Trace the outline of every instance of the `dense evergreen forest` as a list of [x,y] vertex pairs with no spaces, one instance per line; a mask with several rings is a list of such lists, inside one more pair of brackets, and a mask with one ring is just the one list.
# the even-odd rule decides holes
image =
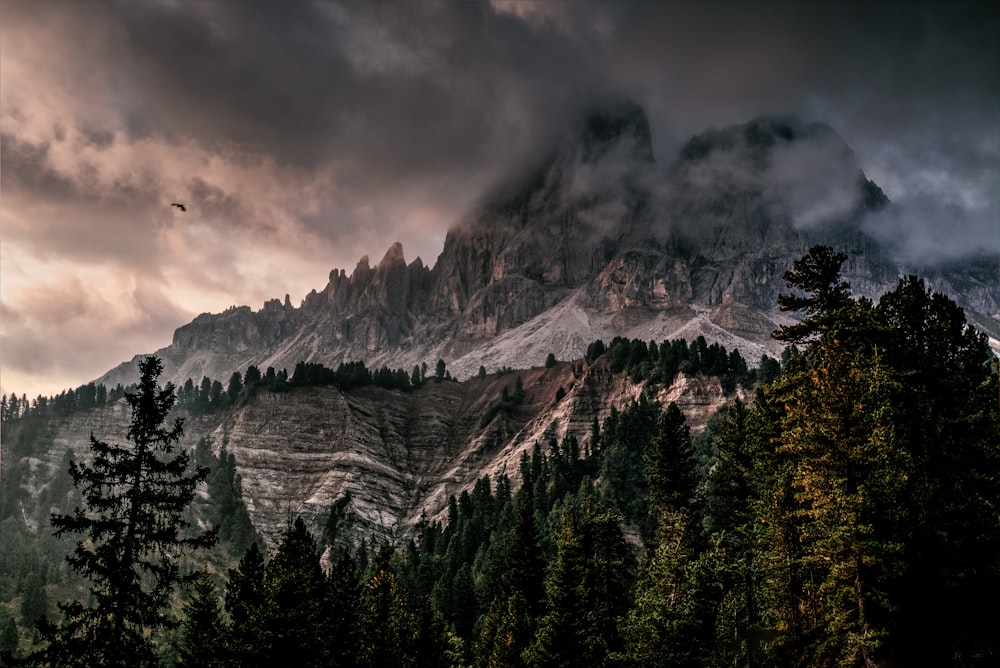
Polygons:
[[[264,554],[239,500],[239,482],[231,456],[199,443],[192,462],[205,468],[212,499],[228,499],[226,508],[205,509],[229,547],[173,603],[180,625],[150,636],[152,664],[203,666],[1000,666],[1000,396],[995,359],[984,335],[967,325],[961,308],[910,276],[876,302],[854,298],[838,272],[846,257],[817,246],[785,275],[793,292],[778,303],[802,318],[774,335],[790,345],[780,367],[773,359],[750,371],[739,355],[701,341],[649,345],[623,339],[591,345],[586,362],[606,355],[617,372],[668,384],[677,372],[718,374],[726,387],[757,386],[752,403],[735,400],[695,436],[676,405],[660,406],[641,398],[581,435],[540,444],[522,458],[515,478],[484,479],[449,503],[446,522],[425,522],[409,544],[345,546],[338,538],[344,504],[333,507],[323,535],[312,536],[301,519],[290,522],[274,555]],[[45,583],[68,582],[65,565],[54,557],[39,567],[6,545],[0,558],[4,599],[27,582],[18,611],[4,609],[0,639],[5,650],[19,655],[40,637],[14,623],[48,610]],[[81,503],[69,477],[48,493]],[[4,543],[22,530],[4,508]],[[64,537],[51,539],[50,552],[67,554],[74,548]],[[321,371],[302,367],[301,382],[328,382]],[[402,383],[407,374],[390,373],[384,381]]]

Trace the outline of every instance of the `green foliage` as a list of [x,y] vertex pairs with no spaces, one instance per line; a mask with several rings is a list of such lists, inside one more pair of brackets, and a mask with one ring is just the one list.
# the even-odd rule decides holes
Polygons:
[[[785,664],[857,665],[891,659],[907,665],[986,665],[996,660],[1000,649],[992,631],[1000,620],[987,602],[998,595],[996,509],[1000,496],[1000,448],[997,441],[996,382],[986,362],[991,356],[984,336],[967,327],[960,309],[943,296],[931,294],[917,278],[906,278],[876,306],[865,300],[844,300],[842,282],[814,257],[811,276],[796,277],[811,296],[790,304],[808,309],[807,348],[794,356],[754,408],[770,422],[765,439],[773,474],[760,482],[763,563],[775,564],[760,592],[767,622],[776,633],[768,654]],[[841,258],[822,252],[827,261]]]
[[890,370],[856,346],[832,341],[814,349],[814,365],[786,375],[772,388],[769,399],[786,407],[779,419],[780,435],[775,442],[777,463],[787,474],[793,496],[778,511],[788,512],[795,531],[795,554],[789,559],[794,585],[789,592],[796,607],[784,611],[783,626],[793,631],[795,652],[810,664],[841,665],[874,661],[888,634],[892,609],[887,589],[903,567],[901,549],[906,538],[907,508],[903,501],[907,482],[914,474],[911,458],[896,434],[891,397],[897,385]]
[[102,407],[110,401],[114,401],[124,395],[120,386],[110,393],[103,384],[88,383],[74,389],[64,390],[60,394],[49,397],[40,396],[30,403],[25,394],[19,397],[14,392],[9,395],[0,395],[0,422],[9,423],[32,417],[36,419],[67,417],[75,413]]
[[[261,373],[258,367],[254,365],[250,365],[247,369],[244,380],[244,384],[249,390],[255,387],[263,381]],[[273,374],[273,368],[272,370],[272,376]]]
[[659,513],[676,512],[689,507],[693,501],[696,486],[694,453],[691,441],[690,430],[682,413],[675,403],[671,403],[658,417],[658,433],[652,440],[646,457],[647,467],[647,480],[653,506]]
[[792,325],[781,326],[774,334],[774,338],[782,341],[800,343],[812,339],[817,335],[830,331],[836,326],[840,310],[851,304],[850,285],[841,279],[839,270],[848,257],[826,246],[813,246],[805,256],[793,264],[793,268],[783,275],[789,286],[805,293],[804,296],[796,294],[780,295],[777,300],[782,311],[802,311],[806,316],[802,322]]
[[371,371],[360,361],[342,363],[335,369],[330,369],[318,362],[297,362],[290,379],[284,370],[277,372],[270,366],[263,377],[255,366],[248,367],[245,379],[241,380],[239,372],[233,372],[224,391],[221,382],[204,377],[200,386],[196,386],[191,379],[187,380],[178,392],[178,406],[198,415],[224,409],[236,403],[240,397],[252,396],[261,386],[272,392],[285,392],[294,387],[317,386],[336,386],[346,392],[358,387],[373,385],[384,388],[409,391],[423,384],[423,374],[418,372],[419,367],[414,367],[413,374],[407,374],[402,368],[394,370],[384,367]]
[[716,565],[703,563],[713,555],[708,550],[700,552],[692,547],[695,542],[689,534],[698,531],[684,511],[667,509],[659,513],[658,543],[643,565],[633,605],[622,625],[622,633],[626,641],[623,661],[626,665],[647,666],[706,666],[710,647],[707,631],[715,600],[705,583],[715,575]]
[[324,632],[328,642],[327,654],[330,665],[345,666],[361,665],[361,642],[364,632],[363,619],[359,614],[364,599],[359,574],[360,566],[347,549],[343,549],[332,560],[330,571],[327,577],[327,603],[331,613],[327,620]]
[[517,377],[516,382],[515,389],[512,394],[508,386],[504,386],[501,392],[501,396],[492,402],[483,413],[480,419],[479,424],[480,428],[484,427],[491,423],[498,415],[503,415],[509,417],[513,415],[517,407],[523,403],[525,396],[520,377]]
[[187,579],[178,566],[177,555],[184,550],[210,546],[215,540],[214,533],[184,533],[188,523],[181,517],[194,498],[195,486],[206,478],[207,470],[188,471],[188,454],[173,452],[183,430],[179,419],[171,427],[163,424],[176,399],[171,385],[161,390],[156,383],[163,363],[154,356],[140,362],[141,378],[138,393],[126,396],[133,414],[127,437],[133,447],[112,445],[91,437],[92,464],[73,462],[70,466],[75,485],[82,489],[84,507],[51,518],[57,534],[70,533],[85,534],[67,560],[72,568],[91,581],[89,605],[76,601],[59,605],[64,615],[63,623],[46,627],[47,646],[43,660],[62,665],[77,665],[81,661],[111,666],[155,663],[155,653],[149,633],[171,625],[167,607],[176,586]]
[[253,542],[259,539],[251,521],[242,497],[241,480],[236,468],[235,456],[223,446],[217,456],[213,452],[208,439],[200,439],[194,450],[194,461],[196,465],[210,471],[206,477],[207,499],[196,502],[203,515],[216,530],[222,544],[234,555],[243,554]]
[[901,280],[898,287],[880,300],[875,313],[881,339],[873,353],[892,370],[899,384],[891,405],[893,427],[912,464],[914,474],[907,479],[900,502],[906,510],[902,554],[906,568],[890,595],[897,606],[894,646],[903,660],[918,665],[985,665],[1000,661],[1000,645],[994,630],[1000,626],[1000,613],[992,603],[1000,594],[1000,534],[997,530],[997,509],[1000,505],[1000,417],[997,410],[997,376],[991,368],[995,360],[985,336],[966,324],[963,311],[948,298],[929,291],[922,281],[912,276]]
[[616,373],[627,373],[635,383],[645,381],[669,386],[679,372],[689,375],[708,375],[718,377],[726,394],[733,392],[738,384],[747,388],[754,383],[757,372],[749,368],[739,351],[729,352],[718,343],[709,344],[702,335],[689,344],[683,339],[665,341],[658,345],[653,341],[647,343],[622,337],[615,337],[608,346],[598,340],[588,346],[585,360],[592,365],[600,356],[605,356],[612,371]]
[[268,656],[270,665],[327,666],[325,628],[333,611],[327,606],[325,577],[320,568],[316,543],[300,518],[285,530],[282,541],[273,559],[267,564],[265,582],[268,599],[267,613],[263,625],[264,636],[271,639]]
[[646,476],[647,456],[650,451],[650,444],[657,431],[657,421],[661,412],[659,406],[646,400],[641,394],[639,400],[631,403],[621,413],[613,409],[601,428],[594,425],[595,437],[591,440],[595,458],[600,462],[597,475],[597,490],[608,506],[622,517],[626,525],[637,526],[644,540],[648,542],[653,539],[655,523],[649,512],[649,487]]
[[226,395],[228,403],[232,404],[236,402],[242,393],[243,387],[243,380],[241,375],[237,370],[230,377],[226,390]]
[[586,497],[578,502],[567,504],[560,514],[560,527],[556,540],[556,553],[548,568],[545,583],[545,614],[540,620],[532,643],[522,655],[527,666],[553,666],[610,665],[613,655],[622,648],[617,622],[628,611],[633,574],[632,555],[624,540],[617,518],[596,508],[594,499]]
[[267,658],[271,655],[270,640],[265,624],[269,613],[268,606],[268,599],[265,587],[265,561],[256,543],[253,543],[244,555],[236,568],[229,570],[224,606],[231,622],[226,644],[228,656],[237,657],[246,665],[266,665]]
[[185,620],[182,626],[183,645],[180,649],[177,665],[181,668],[221,668],[228,665],[224,642],[226,630],[221,614],[219,596],[214,583],[208,573],[202,573],[194,583],[194,596],[183,608]]
[[407,603],[406,593],[398,581],[395,569],[390,562],[390,551],[383,551],[376,559],[373,571],[367,582],[361,610],[362,626],[365,630],[361,650],[363,660],[367,665],[393,667],[406,665],[413,654],[417,637],[414,612]]
[[4,666],[9,664],[14,665],[19,658],[20,654],[19,644],[20,640],[17,626],[13,618],[6,615],[2,615],[0,625],[0,666]]
[[476,666],[498,667],[503,666],[518,667],[525,666],[522,656],[531,639],[535,622],[529,614],[527,603],[520,592],[514,592],[508,598],[497,597],[493,602],[488,612],[483,619],[481,632],[476,649]]

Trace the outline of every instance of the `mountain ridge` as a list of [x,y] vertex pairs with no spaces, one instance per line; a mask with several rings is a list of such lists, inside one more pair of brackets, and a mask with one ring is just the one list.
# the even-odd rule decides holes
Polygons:
[[[176,330],[171,345],[156,352],[165,362],[164,379],[180,384],[188,378],[224,378],[251,365],[291,369],[299,360],[333,365],[352,360],[404,369],[445,358],[456,377],[471,377],[483,363],[489,368],[537,366],[550,351],[563,360],[579,357],[588,341],[620,335],[660,340],[701,334],[742,350],[749,360],[780,351],[768,334],[789,319],[776,308],[776,298],[784,289],[782,275],[812,244],[825,243],[849,255],[843,272],[857,294],[876,297],[909,271],[861,225],[866,216],[893,205],[857,165],[853,150],[828,126],[787,117],[771,117],[703,132],[689,140],[666,170],[656,170],[648,121],[639,105],[621,101],[588,111],[545,156],[486,193],[478,205],[451,228],[433,268],[418,259],[408,264],[401,243],[393,243],[378,264],[363,256],[352,271],[332,270],[325,288],[309,293],[298,308],[274,298],[256,312],[247,307],[198,317]],[[932,274],[931,285],[956,299],[995,340],[1000,339],[1000,262],[982,261],[973,273],[955,263]],[[97,380],[111,386],[133,380],[135,364],[125,363]]]

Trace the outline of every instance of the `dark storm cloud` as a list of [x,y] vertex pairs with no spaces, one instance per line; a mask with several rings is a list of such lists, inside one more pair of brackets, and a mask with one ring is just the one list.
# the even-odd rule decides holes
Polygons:
[[[392,198],[392,189],[423,188],[437,198],[470,201],[469,187],[482,187],[517,157],[543,142],[589,98],[623,90],[644,102],[651,114],[659,162],[668,162],[682,141],[709,126],[745,121],[762,113],[799,113],[804,119],[828,121],[876,172],[888,172],[919,161],[943,172],[962,173],[982,158],[995,164],[965,128],[996,132],[997,92],[996,10],[990,4],[838,3],[634,3],[611,5],[564,3],[437,3],[109,2],[96,11],[91,3],[58,3],[60,12],[73,11],[74,38],[92,31],[106,40],[87,67],[106,72],[102,98],[119,110],[131,137],[155,136],[238,152],[255,151],[306,169],[335,164],[340,191],[327,219],[351,215],[371,200]],[[108,137],[98,128],[87,128],[87,137]],[[934,150],[949,141],[957,145],[946,153]]]
[[795,113],[804,120],[827,122],[854,150],[861,166],[899,206],[891,217],[869,221],[879,235],[894,242],[908,258],[951,258],[982,249],[1000,252],[1000,210],[997,197],[1000,168],[1000,85],[1000,9],[996,3],[826,3],[652,3],[618,9],[616,39],[620,48],[610,47],[617,80],[629,81],[651,115],[660,162],[690,136],[708,126],[724,126],[764,114]]
[[[860,165],[900,207],[891,215],[868,222],[909,256],[956,256],[973,249],[1000,250],[998,198],[1000,161],[1000,25],[996,3],[507,2],[301,2],[125,0],[9,0],[0,5],[2,101],[4,302],[4,358],[29,356],[30,341],[55,339],[65,326],[33,283],[37,272],[46,291],[79,284],[78,303],[123,333],[115,359],[126,359],[170,335],[151,330],[195,312],[320,288],[331,266],[352,267],[361,253],[377,257],[395,240],[432,265],[448,227],[494,183],[558,140],[581,108],[608,95],[634,97],[648,112],[657,162],[666,168],[686,140],[709,127],[741,123],[764,114],[789,114],[829,124],[854,151]],[[812,195],[826,173],[798,174],[799,156],[789,156],[787,178],[804,221],[839,210],[837,195],[818,208]],[[191,205],[184,216],[168,207],[178,199]],[[607,185],[598,173],[577,178]],[[615,208],[594,214],[614,220]],[[99,338],[113,346],[114,331]]]
[[486,3],[433,4],[220,2],[182,4],[118,2],[108,8],[117,23],[101,67],[115,70],[108,94],[120,99],[130,134],[227,143],[277,156],[280,161],[309,166],[348,158],[357,166],[351,173],[359,188],[375,174],[386,184],[424,170],[462,173],[532,139],[538,119],[548,120],[550,110],[567,111],[591,86],[604,87],[599,46],[583,32],[578,36],[495,12]]
[[[9,9],[14,27],[43,32],[37,42],[58,43],[65,54],[47,70],[60,72],[51,83],[68,87],[80,141],[102,150],[117,140],[132,145],[148,140],[197,149],[241,163],[266,155],[280,169],[310,171],[328,182],[318,201],[291,213],[309,229],[353,253],[358,230],[364,230],[377,253],[397,235],[396,229],[412,210],[438,208],[439,214],[424,214],[438,245],[445,229],[516,158],[545,143],[587,97],[598,96],[608,88],[600,37],[589,18],[536,22],[477,3],[430,4],[219,2],[89,2],[85,3],[15,3]],[[228,202],[230,221],[253,218],[264,227],[269,214],[230,190],[215,197],[218,224],[226,225],[221,207]],[[163,198],[180,197],[165,177],[152,168]],[[438,249],[428,245],[415,249],[432,262]],[[78,187],[85,167],[75,166]],[[19,113],[16,100],[8,104],[9,113]],[[32,150],[44,151],[45,136]],[[22,166],[44,170],[45,163]]]

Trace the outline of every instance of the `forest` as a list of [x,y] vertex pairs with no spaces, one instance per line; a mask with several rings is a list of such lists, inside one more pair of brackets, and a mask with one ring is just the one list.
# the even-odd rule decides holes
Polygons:
[[[158,499],[170,502],[175,531],[151,531],[137,550],[151,566],[135,583],[108,595],[119,553],[100,552],[108,535],[95,468],[66,461],[67,476],[57,491],[90,512],[52,516],[59,533],[50,543],[89,584],[35,629],[29,620],[46,616],[45,584],[65,575],[66,564],[15,562],[29,551],[3,548],[0,573],[19,573],[19,608],[1,611],[0,649],[9,665],[104,665],[249,666],[996,666],[1000,660],[1000,393],[996,357],[956,304],[910,275],[877,301],[853,297],[839,270],[846,256],[816,246],[785,275],[791,291],[778,304],[801,319],[773,334],[789,346],[781,362],[767,359],[754,371],[736,354],[702,341],[658,346],[624,339],[590,345],[584,364],[606,355],[617,372],[668,384],[678,372],[719,374],[725,388],[753,387],[753,401],[734,400],[695,435],[677,405],[660,406],[641,397],[582,435],[538,444],[522,457],[515,477],[481,478],[472,490],[450,499],[446,522],[425,522],[406,545],[346,545],[337,537],[347,499],[333,507],[322,535],[312,535],[300,519],[290,520],[274,553],[267,555],[245,512],[232,456],[201,443],[189,454],[169,449],[175,434],[164,422],[177,396],[146,378],[129,400],[139,416],[158,411],[134,436],[151,447],[165,446]],[[207,533],[195,523],[196,485],[208,486],[214,502]],[[213,549],[217,568],[196,570],[184,554]],[[301,382],[343,382],[305,365],[293,374]],[[4,536],[15,535],[10,491],[4,482]],[[383,382],[406,385],[406,372],[383,374]],[[155,616],[135,605],[147,594]],[[129,643],[113,642],[124,627]],[[3,580],[5,597],[16,584]]]

